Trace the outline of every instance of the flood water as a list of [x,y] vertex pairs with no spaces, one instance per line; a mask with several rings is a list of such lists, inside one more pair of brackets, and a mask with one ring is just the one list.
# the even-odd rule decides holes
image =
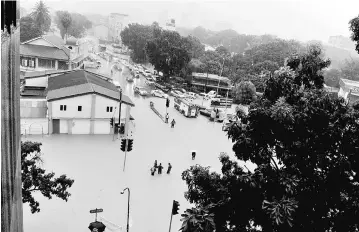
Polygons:
[[[165,115],[165,99],[139,96],[133,94],[133,85],[145,86],[144,78],[135,79],[133,83],[129,83],[124,79],[130,72],[125,67],[121,72],[114,73],[114,78],[121,83],[125,94],[129,96],[136,105],[130,111],[135,120],[134,144],[132,152],[127,153],[126,167],[124,172],[124,153],[120,149],[120,140],[113,141],[113,135],[62,135],[34,136],[23,139],[43,142],[42,148],[44,161],[44,168],[48,171],[54,171],[57,175],[66,174],[76,181],[70,190],[72,195],[68,202],[55,198],[48,200],[38,193],[34,196],[40,203],[41,213],[31,214],[28,205],[24,203],[24,231],[49,232],[87,232],[89,223],[95,220],[95,215],[88,212],[92,209],[102,208],[103,212],[98,215],[106,220],[107,227],[105,231],[122,231],[126,231],[127,203],[128,197],[127,193],[119,194],[126,187],[130,188],[130,231],[137,232],[153,232],[168,231],[173,199],[180,202],[180,213],[190,206],[184,197],[187,186],[181,178],[181,173],[192,165],[199,164],[205,166],[211,166],[212,170],[220,172],[221,165],[218,159],[220,152],[226,152],[233,156],[231,141],[227,138],[226,133],[221,130],[222,124],[211,122],[205,117],[201,115],[196,118],[186,118],[173,108],[173,97],[168,111],[171,121],[174,117],[176,123],[175,128],[170,128],[170,124],[165,124],[149,107],[149,102],[153,101],[157,110]],[[163,175],[150,176],[150,168],[156,160],[164,166]],[[181,225],[180,214],[173,216],[171,231],[178,231]],[[99,71],[110,76],[110,64],[106,63]],[[196,160],[191,160],[191,150],[197,150]],[[169,161],[173,167],[170,175],[166,174]],[[123,230],[116,230],[111,223],[123,227]],[[202,104],[202,100],[198,99],[197,103]]]

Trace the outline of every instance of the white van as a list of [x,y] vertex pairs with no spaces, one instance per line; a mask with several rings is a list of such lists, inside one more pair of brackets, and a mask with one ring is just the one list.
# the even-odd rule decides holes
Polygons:
[[217,95],[216,91],[212,90],[213,91],[209,91],[207,95],[209,95],[207,96],[211,98],[216,96]]

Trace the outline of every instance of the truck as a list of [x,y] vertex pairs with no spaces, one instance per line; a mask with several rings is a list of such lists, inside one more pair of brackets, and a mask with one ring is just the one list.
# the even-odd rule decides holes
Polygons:
[[199,112],[198,107],[194,104],[191,103],[185,99],[180,98],[176,97],[175,99],[174,97],[174,108],[185,116],[188,117],[192,117],[196,118],[197,117]]

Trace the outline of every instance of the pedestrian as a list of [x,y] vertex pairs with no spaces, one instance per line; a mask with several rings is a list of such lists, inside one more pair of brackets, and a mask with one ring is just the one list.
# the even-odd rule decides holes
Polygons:
[[165,123],[168,123],[169,118],[169,114],[167,112],[165,119]]
[[192,151],[192,160],[194,160],[196,156],[196,151]]
[[170,174],[171,168],[172,170],[172,166],[169,162],[168,165],[167,174]]
[[150,170],[151,171],[151,175],[154,176],[156,170],[153,166]]
[[157,163],[157,159],[156,161],[155,159],[154,166],[155,172],[158,166]]
[[158,174],[162,174],[163,165],[162,167],[161,162],[158,167]]
[[174,119],[173,119],[171,123],[171,128],[174,128],[174,126],[176,123]]

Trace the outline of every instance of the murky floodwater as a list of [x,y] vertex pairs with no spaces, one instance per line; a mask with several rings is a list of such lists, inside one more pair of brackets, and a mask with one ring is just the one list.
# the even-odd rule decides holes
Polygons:
[[[104,210],[99,216],[126,229],[127,203],[127,194],[119,194],[126,186],[131,190],[130,209],[131,226],[129,231],[138,232],[159,232],[168,230],[173,199],[180,202],[180,213],[190,206],[184,197],[186,186],[181,177],[181,173],[192,165],[197,164],[208,166],[219,172],[221,167],[218,157],[220,152],[227,152],[232,154],[232,144],[221,129],[222,124],[211,122],[200,114],[197,118],[186,118],[173,108],[173,98],[169,110],[170,122],[174,118],[177,123],[174,129],[169,124],[165,124],[149,107],[149,102],[153,101],[159,112],[166,112],[165,100],[158,98],[145,98],[133,94],[133,85],[140,85],[145,86],[143,77],[136,79],[130,84],[126,82],[125,76],[130,74],[125,67],[121,73],[114,73],[114,78],[122,84],[125,93],[134,101],[136,106],[130,111],[135,120],[134,148],[127,156],[125,173],[123,172],[124,154],[120,149],[120,140],[112,141],[112,135],[53,135],[42,138],[34,136],[26,139],[43,142],[44,166],[48,171],[54,171],[57,175],[66,174],[76,181],[70,191],[72,195],[67,203],[56,198],[49,200],[36,193],[35,197],[40,203],[41,213],[32,215],[28,206],[24,204],[24,231],[51,232],[88,232],[88,224],[95,220],[95,215],[88,212],[92,209],[100,208]],[[150,176],[150,169],[156,159],[164,166],[163,175]],[[174,215],[172,223],[172,231],[178,231],[181,224],[179,215]],[[106,63],[99,71],[110,76],[109,68]],[[169,161],[173,166],[171,175],[165,174]],[[197,158],[192,161],[190,153],[193,149],[197,151]],[[105,231],[115,231],[108,227]],[[200,105],[203,100],[197,100]]]

